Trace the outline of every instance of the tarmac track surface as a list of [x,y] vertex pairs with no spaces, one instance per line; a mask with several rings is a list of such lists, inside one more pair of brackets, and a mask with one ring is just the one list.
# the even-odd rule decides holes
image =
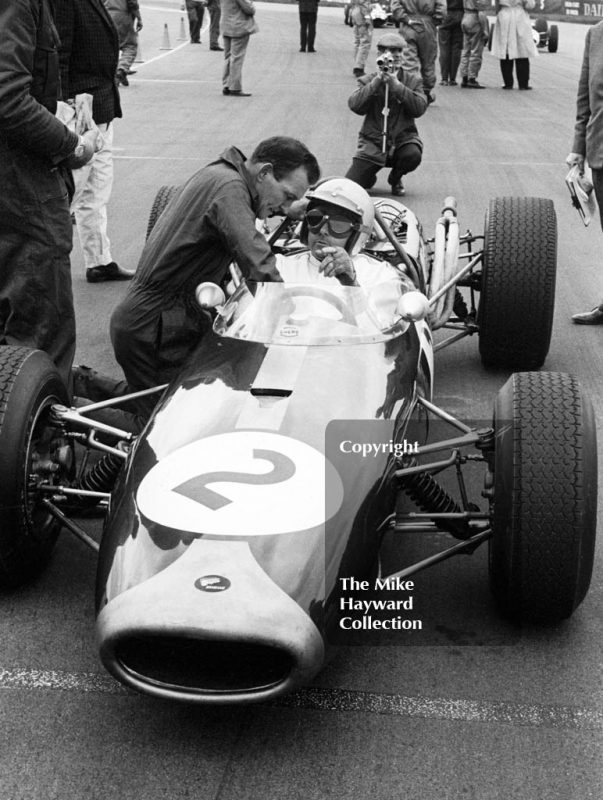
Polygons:
[[[590,594],[571,620],[555,628],[514,630],[494,611],[488,590],[486,551],[447,562],[418,577],[416,599],[425,630],[383,639],[382,646],[347,648],[307,689],[270,706],[205,710],[158,702],[127,691],[105,674],[96,656],[93,619],[94,554],[64,534],[48,571],[36,584],[0,598],[0,744],[0,797],[4,800],[206,798],[210,800],[322,800],[326,798],[400,800],[582,800],[603,796],[603,712],[600,622],[603,611],[600,552]],[[281,132],[299,137],[317,154],[325,175],[346,172],[361,119],[348,112],[346,101],[352,90],[352,31],[343,25],[341,8],[320,8],[316,54],[298,53],[297,6],[258,3],[259,34],[251,39],[243,73],[251,98],[224,98],[221,93],[221,54],[208,51],[206,31],[201,47],[178,41],[183,15],[176,3],[143,4],[142,63],[123,94],[124,118],[116,123],[116,172],[109,219],[113,258],[126,268],[136,268],[153,197],[161,185],[179,183],[233,142],[248,154],[263,137]],[[560,50],[532,61],[532,92],[502,92],[497,61],[486,53],[480,79],[489,89],[479,92],[437,86],[437,101],[418,123],[425,145],[423,165],[405,180],[408,201],[430,235],[446,195],[458,197],[461,227],[481,232],[489,198],[504,195],[551,196],[559,216],[559,270],[553,343],[545,369],[574,373],[592,395],[601,422],[601,330],[571,326],[570,313],[590,307],[601,298],[601,233],[596,223],[584,229],[566,194],[564,160],[571,146],[576,88],[586,27],[560,24]],[[464,418],[489,420],[494,396],[509,374],[482,369],[475,341],[466,341],[436,357],[436,401],[446,409]],[[108,338],[108,319],[124,284],[87,285],[78,244],[72,258],[78,322],[78,361],[118,375]],[[411,545],[410,558],[441,543],[430,541]],[[381,173],[374,195],[387,191],[386,174]],[[388,552],[393,565],[400,556],[393,541]],[[162,50],[167,23],[170,50]]]

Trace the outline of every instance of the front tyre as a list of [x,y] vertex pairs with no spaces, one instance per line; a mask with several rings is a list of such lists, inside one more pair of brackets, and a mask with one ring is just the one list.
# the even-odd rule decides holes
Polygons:
[[484,251],[478,314],[480,356],[484,365],[493,369],[532,370],[542,367],[548,353],[553,325],[556,275],[557,241],[557,225],[554,205],[550,199],[529,197],[503,197],[491,200],[486,218]]
[[51,407],[56,404],[69,405],[68,392],[53,363],[46,353],[21,347],[1,346],[0,351],[0,588],[14,588],[35,577],[44,567],[49,559],[61,526],[42,504],[43,494],[38,488],[44,484],[58,484],[65,480],[71,464],[71,449],[56,426],[51,423]]
[[495,407],[495,453],[493,519],[493,537],[490,542],[490,583],[496,602],[502,612],[519,622],[538,623],[556,623],[570,616],[584,598],[589,588],[594,558],[597,498],[597,457],[596,434],[592,405],[573,376],[557,373],[522,373],[512,375],[499,393]]

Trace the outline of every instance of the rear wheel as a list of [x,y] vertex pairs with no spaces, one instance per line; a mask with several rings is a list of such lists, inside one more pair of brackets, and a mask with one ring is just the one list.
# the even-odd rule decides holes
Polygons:
[[45,353],[24,348],[4,346],[0,348],[0,507],[0,587],[13,588],[38,575],[49,559],[61,526],[42,504],[44,494],[38,490],[42,484],[59,484],[65,481],[71,465],[71,449],[62,435],[62,431],[53,424],[51,410],[54,404],[70,405],[67,390],[53,363]]
[[485,238],[480,297],[477,320],[479,327],[479,348],[482,361],[486,367],[520,370],[538,369],[543,364],[549,349],[553,321],[556,273],[557,235],[556,216],[552,200],[529,197],[504,197],[491,200],[485,223]]
[[558,26],[554,25],[550,29],[549,33],[548,46],[548,51],[551,53],[556,53],[558,49],[559,33]]
[[179,187],[171,185],[164,185],[158,190],[152,206],[147,227],[146,239],[148,239],[159,217],[163,212],[175,193]]
[[572,376],[556,373],[520,373],[512,376],[498,394],[495,409],[496,450],[495,455],[493,516],[493,537],[490,543],[490,583],[497,604],[504,613],[518,621],[538,623],[554,623],[569,617],[583,600],[589,588],[594,560],[597,496],[597,463],[596,432],[592,405]]

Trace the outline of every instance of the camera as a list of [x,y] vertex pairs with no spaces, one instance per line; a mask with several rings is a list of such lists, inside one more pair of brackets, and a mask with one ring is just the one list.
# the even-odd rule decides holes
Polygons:
[[377,57],[376,62],[379,69],[382,73],[389,73],[394,71],[394,59],[392,55],[388,53],[381,54]]

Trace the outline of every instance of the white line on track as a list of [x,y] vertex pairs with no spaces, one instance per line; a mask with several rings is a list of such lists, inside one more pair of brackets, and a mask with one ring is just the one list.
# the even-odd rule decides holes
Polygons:
[[[294,694],[263,705],[343,713],[359,713],[449,721],[500,724],[524,727],[560,728],[578,730],[603,730],[603,712],[583,707],[458,699],[415,697],[338,689],[304,688]],[[95,673],[74,673],[52,670],[0,669],[0,690],[55,690],[139,697],[136,693],[127,689],[107,675]]]

